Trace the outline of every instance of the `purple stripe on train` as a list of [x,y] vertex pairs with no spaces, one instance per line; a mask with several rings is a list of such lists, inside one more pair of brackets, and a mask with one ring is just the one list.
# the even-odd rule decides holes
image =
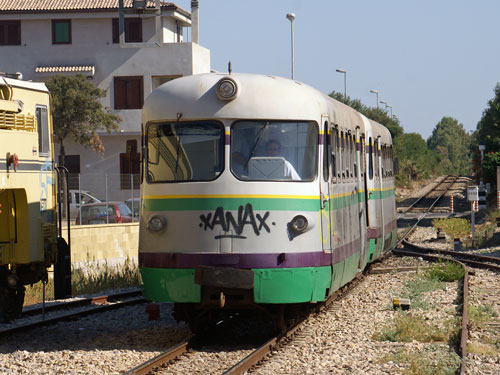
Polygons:
[[279,268],[312,267],[331,265],[331,253],[317,252],[307,252],[305,253],[270,253],[250,254],[246,253],[234,254],[207,253],[203,254],[197,253],[192,254],[188,253],[139,253],[139,263],[140,267],[162,268],[193,268],[200,265],[211,266],[216,266],[240,268]]
[[245,253],[231,254],[209,253],[139,253],[139,266],[153,268],[193,268],[200,265],[211,266],[216,266],[240,268],[288,268],[328,266],[339,262],[351,256],[360,250],[360,239],[356,240],[339,248],[335,248],[333,253],[326,253],[322,251],[316,252],[286,253],[263,253],[253,254]]

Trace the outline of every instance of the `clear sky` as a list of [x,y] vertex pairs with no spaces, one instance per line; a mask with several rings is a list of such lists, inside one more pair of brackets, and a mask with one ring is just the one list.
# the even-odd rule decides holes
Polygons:
[[[397,115],[406,133],[418,132],[426,139],[443,116],[455,117],[467,131],[474,131],[488,102],[493,96],[493,89],[500,80],[500,0],[494,0],[333,0],[200,0],[200,44],[211,50],[211,68],[223,72],[227,71],[227,63],[231,59],[234,72],[261,73],[291,77],[291,37],[290,22],[286,18],[287,13],[294,12],[295,79],[310,85],[323,92],[344,91],[344,75],[335,71],[340,68],[347,71],[347,94],[354,99],[359,99],[366,105],[375,106],[376,98],[371,89],[379,90],[379,100],[386,101],[393,107],[393,114]],[[190,11],[190,0],[176,0],[176,4]]]

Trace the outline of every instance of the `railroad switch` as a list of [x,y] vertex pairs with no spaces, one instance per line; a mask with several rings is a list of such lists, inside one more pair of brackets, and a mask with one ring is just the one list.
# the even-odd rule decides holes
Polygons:
[[159,318],[160,308],[158,304],[156,303],[149,303],[151,304],[147,304],[145,310],[148,315],[149,315],[149,320],[158,320]]
[[402,310],[409,310],[410,308],[410,300],[405,298],[393,298],[393,309],[395,309],[399,308]]

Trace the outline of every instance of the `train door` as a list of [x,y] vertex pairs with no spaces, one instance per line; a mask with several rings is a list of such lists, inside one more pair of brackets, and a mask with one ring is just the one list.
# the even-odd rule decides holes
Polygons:
[[382,248],[385,241],[385,222],[384,218],[385,218],[384,212],[383,185],[383,168],[382,166],[383,160],[382,158],[381,137],[379,136],[376,143],[377,147],[377,159],[376,157],[377,162],[378,174],[378,184],[377,188],[379,189],[380,193],[380,211],[379,216],[380,214],[380,221],[377,223],[380,225],[381,235],[381,244]]
[[360,254],[359,268],[362,269],[364,265],[364,261],[366,250],[365,236],[366,230],[366,203],[363,203],[361,197],[366,193],[362,193],[366,188],[364,187],[365,179],[365,165],[362,151],[364,146],[364,138],[361,134],[358,126],[355,133],[355,139],[356,181],[355,180],[356,186],[355,190],[356,192],[356,208],[359,232],[359,240],[361,253]]
[[321,206],[320,210],[321,222],[321,226],[322,246],[324,251],[332,251],[331,240],[331,233],[332,229],[331,224],[331,220],[332,200],[329,193],[330,189],[331,163],[331,143],[329,133],[329,128],[328,117],[322,115],[323,133],[323,147],[322,170],[323,178],[320,179],[320,196]]
[[357,195],[357,173],[356,164],[357,164],[355,152],[355,135],[353,132],[349,131],[346,137],[347,152],[348,160],[348,181],[349,181],[348,188],[348,198],[347,207],[349,214],[349,237],[348,239],[351,246],[355,247],[356,240],[359,238],[359,213],[357,205],[358,200]]
[[[376,217],[377,237],[380,237],[383,231],[382,224],[382,186],[380,172],[380,164],[379,149],[380,151],[379,139],[375,139],[374,144],[371,151],[372,152],[372,156],[374,172],[374,200]],[[377,239],[377,251],[380,245]]]
[[361,158],[360,162],[362,185],[364,200],[364,213],[365,225],[367,229],[370,225],[369,218],[369,205],[368,207],[369,201],[368,175],[367,166],[367,159],[365,135],[363,133],[360,139],[360,158]]

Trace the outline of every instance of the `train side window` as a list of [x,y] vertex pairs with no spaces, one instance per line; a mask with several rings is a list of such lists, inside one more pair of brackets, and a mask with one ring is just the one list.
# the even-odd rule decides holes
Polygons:
[[361,179],[364,179],[366,170],[366,160],[365,155],[366,157],[365,139],[363,135],[360,140],[360,161],[359,159],[360,165],[360,173]]
[[336,166],[337,160],[336,152],[337,148],[337,130],[333,128],[329,136],[331,146],[330,149],[330,157],[332,182],[336,182],[337,180],[337,164]]
[[39,155],[43,155],[45,156],[49,155],[50,151],[50,140],[48,116],[47,107],[45,106],[36,106],[36,114],[38,131],[39,149]]
[[342,178],[342,182],[345,182],[346,174],[345,175],[346,168],[346,164],[345,145],[345,135],[343,131],[341,131],[340,134],[340,152],[341,162]]
[[329,173],[330,169],[329,167],[329,163],[331,152],[330,138],[328,132],[328,122],[325,121],[324,125],[323,146],[323,175],[324,181],[328,181],[329,179]]
[[373,178],[373,146],[372,139],[373,138],[369,137],[369,162],[368,160],[369,168],[369,179],[372,180]]
[[379,145],[378,140],[375,140],[374,145],[374,150],[373,148],[374,155],[374,159],[375,163],[374,166],[374,170],[375,178],[378,179],[379,175]]
[[351,178],[355,177],[354,176],[355,164],[355,157],[353,139],[353,135],[351,134],[349,138],[350,146],[350,152],[351,164],[350,162],[351,170]]
[[384,179],[385,179],[385,164],[386,160],[385,155],[385,146],[382,145],[381,150],[381,167],[382,173],[381,178]]
[[356,135],[354,135],[353,138],[353,149],[354,167],[353,166],[354,173],[354,177],[357,178],[358,176],[358,169],[357,150],[357,142]]
[[350,135],[347,132],[343,135],[345,136],[344,140],[344,158],[345,162],[344,164],[346,181],[349,181],[350,179],[350,146],[349,139]]
[[337,128],[336,131],[336,135],[335,133],[336,141],[336,151],[335,149],[336,155],[336,163],[337,177],[339,182],[341,182],[341,170],[342,168],[341,163],[340,134]]
[[390,146],[389,149],[389,170],[392,178],[393,175],[394,177],[394,170],[392,169],[393,167],[392,162],[393,164],[392,157],[392,146]]

